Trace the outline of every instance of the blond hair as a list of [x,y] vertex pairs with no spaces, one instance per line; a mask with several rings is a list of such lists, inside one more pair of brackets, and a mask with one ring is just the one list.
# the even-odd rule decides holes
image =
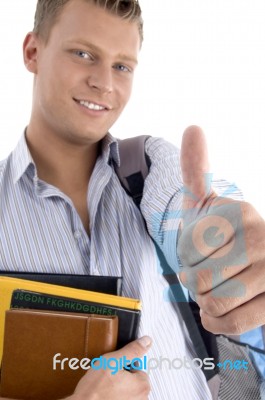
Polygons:
[[[48,41],[49,35],[52,28],[56,22],[65,5],[71,0],[38,0],[36,8],[34,23],[34,27],[33,31],[47,41]],[[107,10],[111,13],[129,21],[137,23],[139,31],[141,44],[143,40],[143,23],[141,9],[138,0],[83,0],[87,2],[91,2],[96,5],[102,8]]]

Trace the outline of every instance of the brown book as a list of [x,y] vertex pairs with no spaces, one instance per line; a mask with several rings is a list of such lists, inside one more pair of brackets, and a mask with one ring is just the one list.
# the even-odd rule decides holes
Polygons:
[[[116,349],[118,330],[118,316],[106,316],[90,314],[80,314],[64,312],[59,312],[18,309],[6,310],[5,322],[4,345],[1,373],[1,383],[0,392],[1,396],[14,399],[33,400],[57,400],[72,394],[78,382],[87,371],[80,367],[80,363],[71,365],[79,366],[79,370],[70,368],[68,362],[64,362],[62,370],[60,363],[54,364],[54,355],[60,353],[56,360],[70,359],[75,358],[79,360],[86,358],[92,359]],[[83,365],[87,366],[86,361]]]

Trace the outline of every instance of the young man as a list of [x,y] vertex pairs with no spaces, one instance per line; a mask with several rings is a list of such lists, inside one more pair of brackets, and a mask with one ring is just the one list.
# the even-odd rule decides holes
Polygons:
[[[125,356],[129,359],[142,356],[148,351],[148,359],[194,359],[196,355],[183,321],[165,295],[168,284],[159,272],[156,252],[150,234],[159,245],[173,268],[178,265],[177,242],[179,218],[169,220],[171,235],[165,235],[164,217],[177,210],[192,211],[192,217],[183,218],[179,249],[184,268],[181,276],[185,284],[196,294],[206,328],[214,332],[238,333],[264,323],[264,255],[265,223],[248,204],[242,204],[244,227],[240,232],[227,231],[227,241],[216,247],[216,254],[228,249],[228,244],[244,230],[248,257],[246,261],[232,269],[227,268],[214,279],[216,260],[212,246],[201,248],[200,235],[207,228],[201,227],[193,240],[201,250],[196,259],[186,251],[185,244],[193,235],[191,221],[206,217],[209,210],[225,204],[212,193],[205,192],[204,175],[208,168],[205,144],[200,128],[192,127],[187,130],[183,140],[181,166],[178,149],[161,139],[149,138],[145,148],[153,164],[146,180],[140,212],[121,186],[114,169],[115,164],[119,164],[119,150],[117,142],[108,132],[123,110],[130,97],[134,73],[142,41],[142,21],[138,0],[38,0],[34,31],[27,35],[23,45],[25,66],[34,76],[33,106],[30,121],[17,147],[10,156],[0,164],[0,204],[1,208],[0,253],[1,269],[10,270],[123,276],[123,295],[142,299],[143,309],[139,335],[148,335],[109,355],[118,358]],[[107,371],[88,371],[68,400],[97,399],[170,400],[183,399],[202,400],[211,399],[211,394],[201,369],[172,368],[165,361],[161,369],[153,369],[149,374],[139,371],[132,373],[123,370],[114,375]],[[212,287],[225,285],[235,275],[248,284],[245,296],[214,298],[211,294]],[[182,196],[181,167],[185,184],[197,200]],[[233,219],[227,207],[232,201],[226,199],[223,218]],[[205,270],[202,264],[206,257],[210,262]]]

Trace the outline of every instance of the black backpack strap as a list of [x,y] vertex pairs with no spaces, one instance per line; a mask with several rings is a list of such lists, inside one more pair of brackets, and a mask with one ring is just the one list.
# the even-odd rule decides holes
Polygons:
[[[189,299],[186,299],[177,275],[169,265],[163,253],[157,244],[154,242],[164,277],[168,283],[173,297],[173,306],[177,305],[188,331],[197,356],[200,360],[204,360],[206,358],[214,358],[214,360],[218,359],[218,353],[216,343],[215,336],[203,328],[200,318],[197,320],[196,316],[199,315],[199,308],[196,302],[189,303]],[[215,376],[219,371],[217,366],[215,369],[209,370],[202,368],[205,376],[208,381]],[[210,336],[211,341],[207,343],[212,346],[207,346],[203,339],[204,337],[208,341]],[[190,307],[192,303],[194,307]]]
[[[163,253],[157,244],[153,240],[163,273],[163,275],[169,284],[171,292],[174,298],[173,305],[177,305],[180,312],[185,323],[196,353],[199,359],[211,358],[218,359],[215,336],[203,328],[200,322],[199,312],[199,308],[197,304],[193,302],[191,307],[184,294],[180,283],[176,274],[167,262]],[[148,174],[151,162],[145,151],[145,142],[151,136],[140,136],[118,141],[119,145],[120,166],[114,167],[122,185],[126,191],[133,199],[138,208],[139,208],[143,193],[144,181]],[[209,380],[219,373],[217,367],[213,370],[202,369],[207,380]],[[211,345],[207,347],[203,338]]]
[[122,185],[127,192],[133,199],[136,205],[139,207],[142,197],[145,177],[148,175],[149,169],[151,164],[150,159],[145,152],[145,142],[151,136],[143,135],[135,137],[122,140],[118,140],[120,160],[120,166],[115,166],[116,172],[120,180]]

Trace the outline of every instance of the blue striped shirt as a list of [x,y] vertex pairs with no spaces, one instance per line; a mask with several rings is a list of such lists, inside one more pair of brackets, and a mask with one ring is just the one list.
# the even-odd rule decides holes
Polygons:
[[[179,399],[206,400],[211,398],[205,378],[200,369],[180,368],[180,360],[196,358],[193,347],[183,321],[171,304],[167,295],[168,285],[162,276],[153,243],[146,230],[146,226],[156,240],[164,243],[165,252],[171,264],[177,263],[176,240],[179,221],[177,217],[166,221],[165,215],[180,209],[182,184],[179,160],[179,152],[174,146],[159,138],[150,138],[146,143],[146,151],[152,162],[150,173],[146,179],[140,212],[121,186],[113,167],[113,163],[119,163],[119,151],[117,142],[109,133],[103,140],[101,153],[98,157],[88,188],[87,201],[90,219],[90,238],[86,233],[81,220],[70,198],[55,187],[40,180],[33,160],[29,152],[24,135],[8,158],[0,163],[0,269],[5,270],[123,276],[123,295],[140,299],[143,305],[139,335],[150,335],[153,339],[153,346],[147,355],[149,364],[153,369],[149,371],[152,390],[150,396],[150,400],[175,400]],[[164,242],[163,232],[173,232],[168,243]]]

